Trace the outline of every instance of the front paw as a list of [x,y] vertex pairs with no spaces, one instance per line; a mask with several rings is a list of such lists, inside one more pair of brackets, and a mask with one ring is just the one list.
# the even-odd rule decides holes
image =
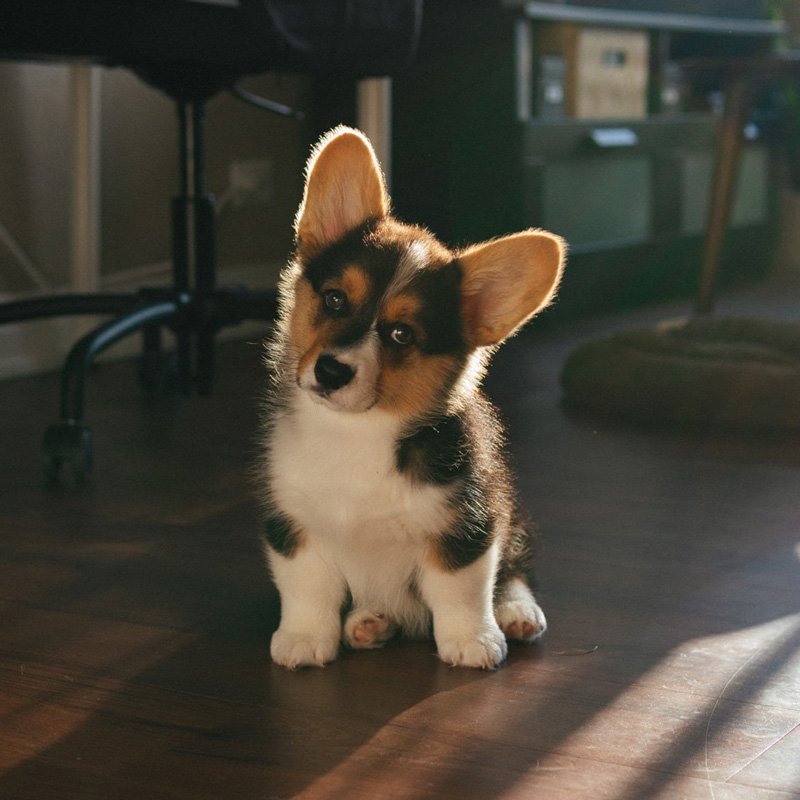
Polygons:
[[507,656],[507,645],[505,636],[498,626],[494,625],[479,630],[475,633],[437,636],[436,641],[440,659],[449,665],[486,669],[494,669],[500,666]]
[[339,635],[337,630],[330,634],[321,636],[313,633],[289,632],[279,628],[273,635],[271,642],[271,656],[274,662],[290,669],[296,669],[305,666],[322,666],[336,659],[339,649]]

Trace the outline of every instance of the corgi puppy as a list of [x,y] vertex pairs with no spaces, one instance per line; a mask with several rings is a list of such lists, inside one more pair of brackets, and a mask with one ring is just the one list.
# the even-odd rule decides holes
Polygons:
[[358,131],[340,126],[322,138],[308,161],[303,199],[295,220],[295,255],[280,278],[278,322],[265,351],[270,378],[264,418],[261,480],[266,516],[266,555],[281,601],[281,622],[270,643],[273,661],[288,668],[326,664],[336,658],[342,644],[355,649],[378,648],[399,632],[412,637],[433,636],[441,660],[455,666],[495,669],[507,655],[507,639],[531,642],[545,632],[546,620],[526,581],[531,565],[528,533],[517,516],[511,482],[501,451],[503,435],[495,413],[478,388],[493,350],[553,298],[562,272],[566,245],[557,235],[533,229],[453,252],[422,228],[392,218],[384,179],[369,141]]

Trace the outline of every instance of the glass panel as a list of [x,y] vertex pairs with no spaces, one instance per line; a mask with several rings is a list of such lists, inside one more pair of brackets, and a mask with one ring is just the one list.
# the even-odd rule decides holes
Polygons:
[[[744,150],[740,161],[736,192],[732,213],[731,224],[735,227],[759,224],[766,221],[768,210],[768,155],[765,147],[751,146]],[[705,227],[713,167],[713,155],[709,153],[689,153],[682,160],[682,232],[688,234],[703,234]]]
[[650,232],[651,208],[651,172],[648,159],[643,157],[606,157],[548,164],[544,169],[544,226],[565,237],[573,246],[594,243],[648,239]]

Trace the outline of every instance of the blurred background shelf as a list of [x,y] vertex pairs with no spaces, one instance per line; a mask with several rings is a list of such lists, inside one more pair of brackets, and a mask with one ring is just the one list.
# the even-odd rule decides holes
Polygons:
[[[566,237],[571,246],[570,265],[558,304],[550,315],[566,317],[690,294],[696,289],[713,171],[716,128],[725,99],[725,85],[716,80],[683,75],[681,62],[702,57],[739,58],[769,51],[784,28],[769,17],[764,2],[618,1],[463,3],[457,16],[444,0],[429,0],[418,59],[412,69],[395,80],[394,199],[400,216],[423,222],[452,245],[541,225]],[[722,282],[728,284],[765,276],[771,267],[776,231],[781,173],[773,142],[774,114],[757,103],[747,126],[730,229],[722,262]]]

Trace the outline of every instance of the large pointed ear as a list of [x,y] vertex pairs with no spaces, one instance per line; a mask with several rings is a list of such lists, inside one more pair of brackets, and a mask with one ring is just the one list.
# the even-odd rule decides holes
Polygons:
[[303,199],[296,215],[295,228],[299,251],[306,256],[331,244],[371,217],[383,216],[389,212],[389,201],[380,167],[369,140],[359,131],[341,126],[323,136],[312,152],[306,167],[306,180]]
[[530,230],[470,247],[460,254],[459,259],[463,269],[462,288],[462,304],[468,335],[474,346],[487,346],[499,344],[551,301],[557,289],[564,263],[566,244],[560,237],[541,230]]

